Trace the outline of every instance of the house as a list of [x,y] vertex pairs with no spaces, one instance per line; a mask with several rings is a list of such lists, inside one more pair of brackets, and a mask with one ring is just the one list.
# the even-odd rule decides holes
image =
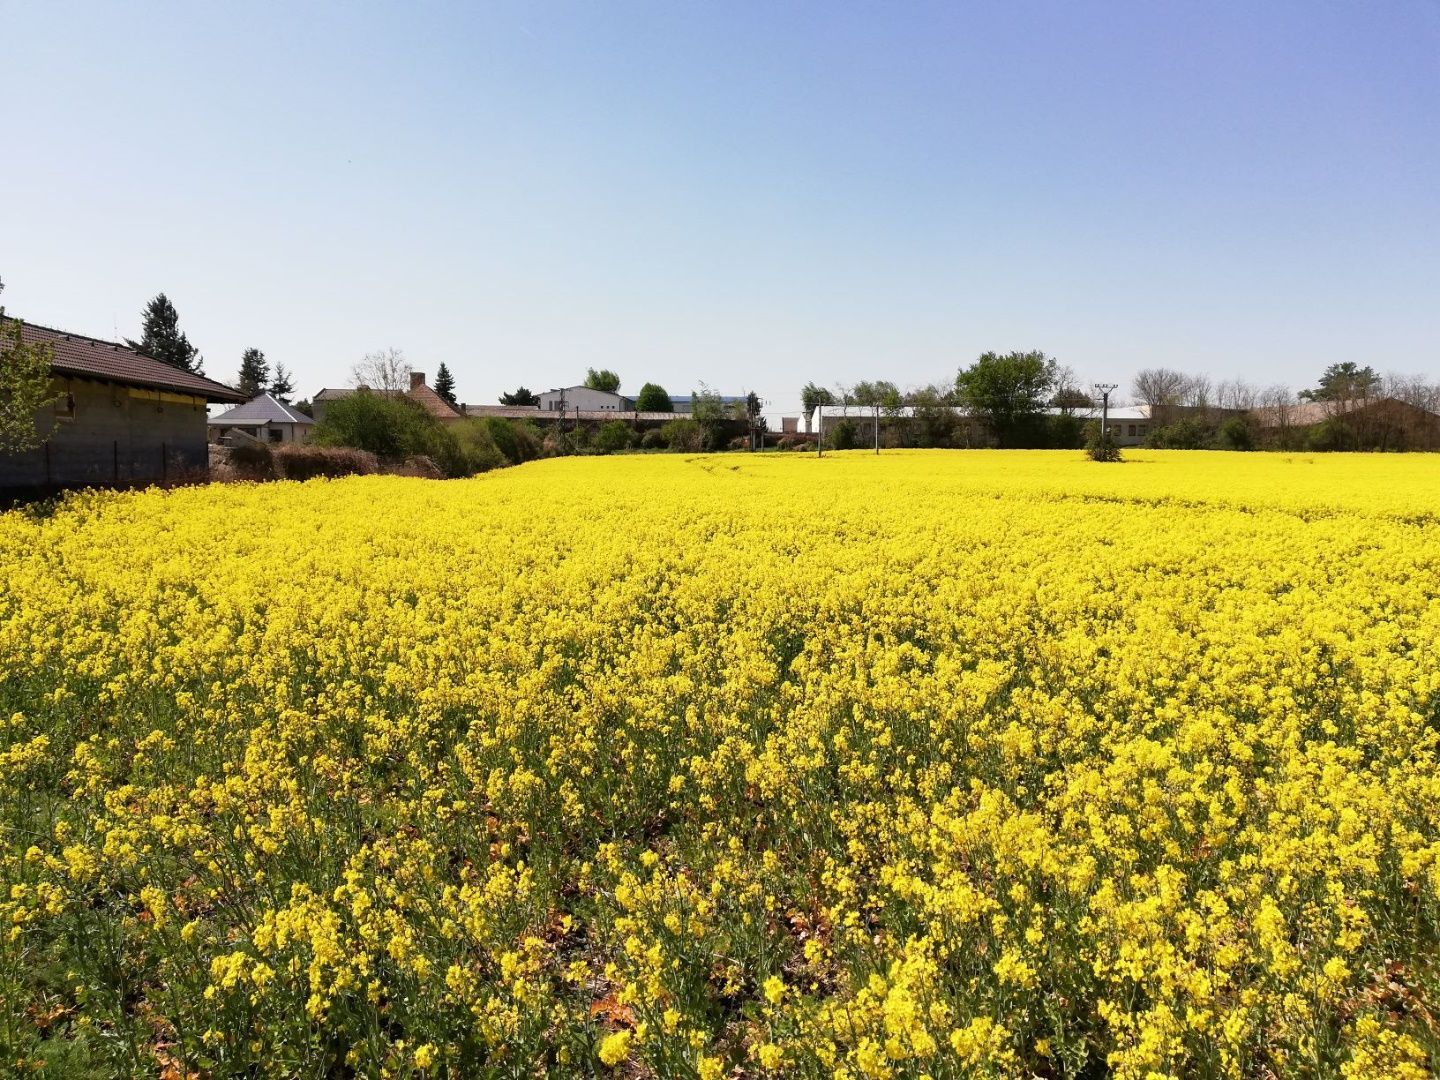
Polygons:
[[315,423],[313,419],[267,393],[262,392],[246,402],[209,419],[207,425],[210,442],[224,442],[233,430],[262,442],[277,444],[303,441]]
[[36,416],[37,427],[49,437],[40,447],[18,454],[0,455],[0,490],[16,491],[99,485],[133,485],[160,482],[207,471],[206,403],[240,403],[246,395],[211,379],[169,366],[126,345],[22,322],[21,337],[26,344],[42,343],[53,347],[52,386],[59,399]]
[[561,412],[579,410],[586,412],[612,411],[619,412],[634,411],[634,400],[614,392],[599,390],[584,386],[572,386],[566,388],[552,389],[539,395],[539,409],[543,412]]
[[[1151,432],[1152,422],[1149,405],[1119,406],[1111,405],[1105,412],[1105,420],[1111,436],[1119,446],[1142,446]],[[1072,414],[1084,422],[1100,422],[1102,415],[1102,408],[1096,408],[1072,410]],[[1049,415],[1057,415],[1062,410],[1052,408],[1045,410]]]
[[436,419],[447,423],[462,419],[463,413],[451,404],[427,384],[425,372],[411,371],[409,378],[409,388],[403,391],[389,390],[377,390],[366,387],[323,389],[311,399],[316,423],[323,421],[326,410],[331,403],[349,397],[362,390],[386,396],[402,396],[417,403]]

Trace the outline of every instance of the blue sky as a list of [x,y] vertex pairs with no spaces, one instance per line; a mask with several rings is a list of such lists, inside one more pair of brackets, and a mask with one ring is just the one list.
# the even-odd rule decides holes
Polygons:
[[426,372],[447,361],[463,400],[481,404],[522,382],[535,390],[579,380],[588,366],[614,367],[632,392],[649,379],[683,394],[701,380],[725,394],[758,390],[775,415],[797,411],[800,385],[887,377],[905,386],[945,379],[984,349],[1042,348],[1090,379],[1123,383],[1150,364],[1304,387],[1325,364],[1348,359],[1440,379],[1440,2],[832,4],[82,4],[0,1],[5,164],[0,170],[0,275],[11,314],[97,336],[137,335],[140,308],[153,293],[167,291],[212,375],[233,380],[242,349],[254,344],[295,371],[301,396],[339,384],[364,352],[393,345]]

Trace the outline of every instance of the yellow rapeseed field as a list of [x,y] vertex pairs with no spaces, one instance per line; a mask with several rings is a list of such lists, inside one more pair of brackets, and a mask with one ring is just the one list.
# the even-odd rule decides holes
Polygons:
[[1122,465],[1095,465],[1076,453],[918,452],[546,460],[466,482],[381,478],[75,496],[52,512],[0,514],[0,1069],[68,1076],[657,1076],[1428,1077],[1440,1059],[1440,774],[1440,459],[1133,452]]

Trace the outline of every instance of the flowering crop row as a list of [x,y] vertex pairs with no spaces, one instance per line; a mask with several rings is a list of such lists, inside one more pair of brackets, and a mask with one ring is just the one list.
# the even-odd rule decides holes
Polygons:
[[1439,1059],[1435,1007],[1440,876],[1440,465],[1428,459],[1151,453],[1106,467],[1060,452],[555,459],[464,482],[375,478],[72,497],[53,512],[0,515],[0,1068],[74,1075],[519,1075],[945,1077],[977,1076],[1428,1076]]

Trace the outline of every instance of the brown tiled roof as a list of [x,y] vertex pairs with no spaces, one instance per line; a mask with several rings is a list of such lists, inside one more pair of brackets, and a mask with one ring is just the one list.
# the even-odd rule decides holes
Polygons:
[[413,386],[408,392],[407,396],[418,403],[435,418],[442,420],[451,420],[458,419],[461,415],[458,410],[454,408],[430,386],[422,382]]
[[5,322],[20,321],[22,341],[27,344],[42,343],[52,345],[54,352],[52,371],[56,374],[92,378],[124,384],[190,394],[214,402],[245,402],[248,395],[207,378],[177,369],[143,354],[128,346],[37,325],[6,317]]

